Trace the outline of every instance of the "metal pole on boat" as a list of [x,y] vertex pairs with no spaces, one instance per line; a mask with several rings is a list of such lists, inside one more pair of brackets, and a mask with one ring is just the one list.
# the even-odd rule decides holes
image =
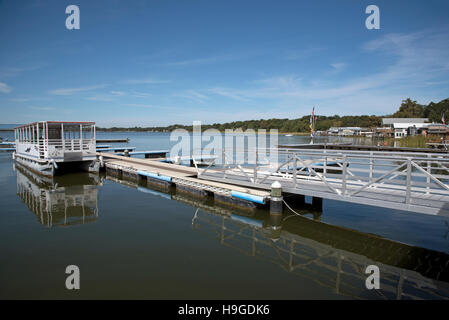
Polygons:
[[62,147],[65,152],[65,144],[64,129],[64,125],[65,124],[61,123],[61,130],[62,146]]

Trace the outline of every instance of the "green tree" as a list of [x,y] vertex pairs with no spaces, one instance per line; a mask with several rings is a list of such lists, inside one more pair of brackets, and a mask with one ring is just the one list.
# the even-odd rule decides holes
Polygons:
[[405,99],[407,100],[403,100],[399,109],[396,113],[393,114],[393,117],[400,118],[419,118],[424,117],[424,108],[421,104],[420,106],[416,101],[414,101],[409,98]]

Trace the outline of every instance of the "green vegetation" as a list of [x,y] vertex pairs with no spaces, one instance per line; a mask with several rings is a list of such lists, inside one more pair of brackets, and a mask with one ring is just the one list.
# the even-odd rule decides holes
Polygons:
[[[316,126],[315,130],[326,130],[332,127],[377,127],[381,125],[381,118],[386,117],[416,118],[423,117],[428,118],[432,122],[441,122],[443,111],[449,118],[449,98],[436,103],[432,102],[427,106],[421,105],[407,97],[402,103],[398,111],[391,115],[380,116],[372,115],[350,116],[317,116]],[[236,129],[241,128],[242,130],[251,129],[277,129],[283,133],[300,133],[309,132],[310,115],[306,115],[301,118],[293,119],[268,119],[241,121],[230,122],[221,124],[217,123],[206,125],[202,124],[202,130],[213,128],[223,131],[226,129]],[[116,127],[108,128],[96,128],[100,131],[150,131],[159,132],[170,131],[180,128],[192,131],[192,126],[176,124],[164,127],[146,127],[120,128]]]
[[389,138],[385,138],[386,145],[391,146],[393,146],[399,144],[399,147],[420,148],[426,148],[427,146],[426,144],[427,140],[426,136],[422,135],[417,135],[415,136],[409,136],[399,139]]

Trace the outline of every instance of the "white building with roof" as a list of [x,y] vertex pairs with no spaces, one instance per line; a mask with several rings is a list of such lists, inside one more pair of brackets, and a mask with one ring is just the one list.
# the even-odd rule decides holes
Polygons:
[[406,137],[411,130],[415,132],[420,129],[425,128],[430,124],[426,123],[393,123],[394,132],[394,136],[395,138],[399,138]]

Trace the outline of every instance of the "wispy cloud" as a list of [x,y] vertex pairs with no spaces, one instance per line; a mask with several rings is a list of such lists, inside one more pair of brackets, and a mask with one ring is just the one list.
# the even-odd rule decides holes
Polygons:
[[129,107],[143,108],[158,109],[177,109],[175,110],[181,109],[177,107],[167,106],[154,105],[146,104],[125,104],[122,106]]
[[8,100],[11,100],[9,101],[18,102],[27,102],[33,100],[30,98],[12,98]]
[[327,48],[320,46],[310,46],[305,48],[296,50],[290,50],[285,53],[284,58],[287,60],[299,60],[308,58],[316,54],[325,50]]
[[152,96],[152,94],[150,93],[134,91],[133,91],[129,94],[133,97],[140,98],[147,98]]
[[0,83],[0,92],[3,93],[8,93],[12,91],[12,88],[5,83],[1,82]]
[[[335,108],[334,113],[339,113],[339,109],[355,111],[362,110],[372,110],[376,112],[382,112],[389,110],[407,94],[417,88],[429,89],[434,81],[443,81],[449,74],[449,41],[447,41],[447,31],[441,32],[424,32],[408,34],[390,34],[364,44],[361,48],[361,54],[368,58],[372,55],[382,54],[386,56],[386,62],[382,61],[383,68],[377,72],[364,75],[349,75],[344,79],[334,80],[323,77],[312,79],[306,78],[304,79],[297,75],[285,75],[260,79],[243,88],[223,87],[204,89],[209,92],[235,100],[256,103],[261,102],[265,105],[297,105],[319,103]],[[341,62],[337,62],[330,65],[336,72],[344,70],[348,64]]]
[[333,72],[339,72],[346,68],[346,63],[340,62],[339,63],[335,63],[331,64],[331,67],[334,68]]
[[86,100],[97,101],[103,101],[107,102],[116,100],[119,98],[127,95],[127,93],[123,91],[114,91],[114,90],[104,94],[99,94],[89,97],[86,98]]
[[202,64],[208,64],[220,62],[229,60],[229,58],[223,57],[210,57],[208,58],[200,58],[185,60],[173,62],[166,63],[167,66],[186,66]]
[[63,88],[49,91],[50,94],[57,95],[72,95],[76,93],[82,92],[95,90],[101,88],[102,88],[106,85],[98,85],[94,86],[87,87],[69,88]]
[[243,90],[239,90],[228,88],[220,87],[216,87],[214,88],[208,89],[209,92],[218,95],[228,98],[241,101],[245,101],[248,99],[244,96],[248,96],[247,91]]
[[25,72],[29,71],[33,71],[41,68],[43,66],[34,66],[30,67],[11,67],[5,68],[0,70],[0,77],[14,77],[19,75]]
[[30,109],[41,111],[52,111],[57,109],[53,107],[37,106],[31,106]]
[[174,95],[172,96],[184,98],[198,102],[202,103],[206,100],[210,98],[209,97],[195,90],[186,90],[186,91],[179,93],[172,94]]
[[126,95],[126,92],[120,91],[111,91],[110,93],[115,96],[122,96]]
[[105,95],[96,95],[94,96],[93,96],[85,98],[86,100],[95,101],[101,101],[108,102],[116,100],[113,97]]
[[148,78],[144,78],[146,79],[132,79],[123,81],[122,83],[127,84],[160,84],[169,83],[172,81],[168,80],[163,80]]
[[239,60],[255,56],[262,53],[256,50],[250,51],[236,53],[232,53],[213,56],[207,57],[203,57],[188,59],[177,61],[169,62],[164,65],[168,66],[190,66],[194,65],[213,64],[221,63],[231,61]]

